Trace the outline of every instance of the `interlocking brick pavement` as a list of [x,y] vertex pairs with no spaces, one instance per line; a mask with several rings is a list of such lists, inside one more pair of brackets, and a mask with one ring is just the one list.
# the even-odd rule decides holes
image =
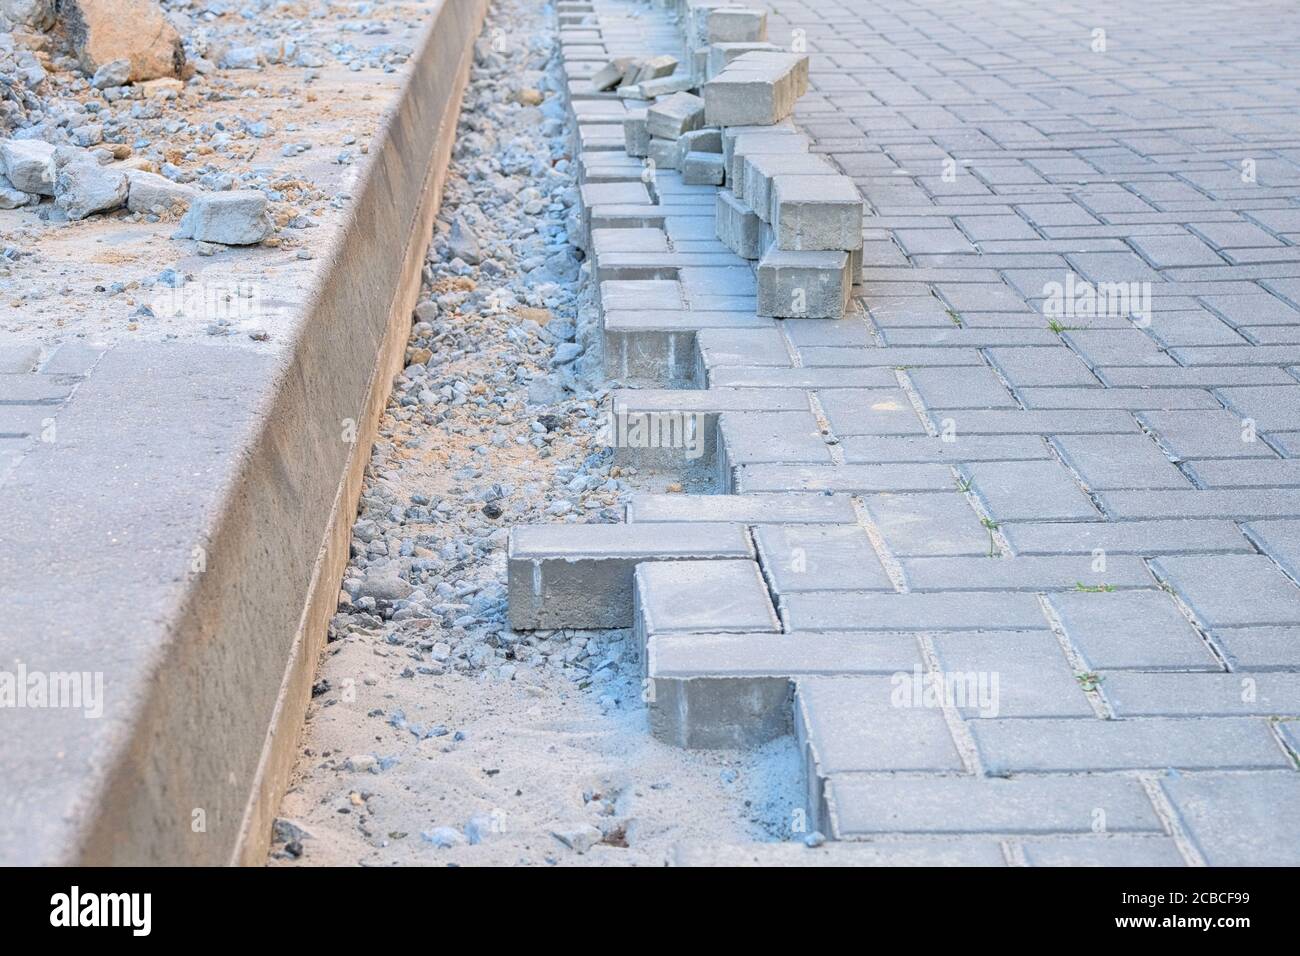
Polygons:
[[[708,346],[694,389],[726,387],[717,417],[726,507],[655,495],[632,501],[629,521],[731,521],[749,529],[783,634],[753,634],[727,648],[726,677],[746,675],[742,648],[775,641],[755,680],[821,634],[921,647],[915,671],[868,676],[819,650],[788,670],[794,685],[793,727],[806,754],[810,817],[833,838],[858,841],[996,839],[1009,864],[1300,864],[1300,585],[1300,73],[1300,12],[1280,4],[1159,0],[1106,5],[999,0],[769,0],[769,40],[810,53],[810,89],[793,116],[817,153],[854,180],[867,202],[862,281],[844,320],[791,319]],[[734,277],[705,267],[659,291],[681,312],[703,309],[711,284],[752,312]],[[775,390],[800,393],[816,429],[788,405],[743,422],[736,413]],[[690,620],[671,630],[674,681],[690,674]],[[626,4],[594,0],[596,18],[618,36]],[[661,173],[656,205],[683,201],[671,173]],[[729,631],[715,613],[699,631]]]

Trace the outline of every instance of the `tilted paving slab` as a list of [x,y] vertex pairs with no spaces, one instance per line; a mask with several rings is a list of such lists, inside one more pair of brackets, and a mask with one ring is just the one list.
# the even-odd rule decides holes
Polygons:
[[604,524],[587,524],[523,526],[512,529],[507,552],[508,592],[511,627],[520,630],[560,627],[627,627],[632,625],[632,591],[634,568],[642,562],[688,559],[729,559],[753,557],[753,549],[745,529],[738,524],[704,523],[649,523],[632,527]]
[[688,633],[656,635],[648,640],[647,672],[654,693],[650,708],[651,729],[658,738],[688,747],[708,748],[753,746],[791,731],[792,679],[807,676],[890,674],[921,665],[920,647],[910,635],[872,634],[730,634]]

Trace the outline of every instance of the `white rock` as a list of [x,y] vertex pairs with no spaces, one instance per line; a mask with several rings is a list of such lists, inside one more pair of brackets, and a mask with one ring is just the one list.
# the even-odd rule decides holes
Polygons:
[[133,169],[126,172],[129,182],[127,206],[130,211],[143,213],[168,211],[176,204],[188,205],[197,192],[193,187],[172,181],[160,175],[142,170]]
[[121,58],[104,63],[96,69],[90,83],[94,88],[99,89],[126,85],[130,81],[131,73],[131,61],[125,58]]
[[0,14],[15,23],[41,30],[49,29],[55,21],[54,0],[0,0]]
[[192,197],[188,211],[179,224],[177,237],[230,245],[249,245],[259,243],[270,235],[272,228],[265,195],[255,189],[214,193],[198,192]]
[[37,200],[37,196],[15,189],[6,177],[0,174],[0,209],[12,209],[21,207]]
[[54,146],[41,140],[0,140],[0,170],[17,190],[38,195],[53,196],[55,187]]
[[94,162],[74,161],[62,165],[57,172],[55,186],[55,203],[73,220],[80,220],[96,212],[111,210],[124,205],[128,195],[128,180],[124,171],[101,166]]

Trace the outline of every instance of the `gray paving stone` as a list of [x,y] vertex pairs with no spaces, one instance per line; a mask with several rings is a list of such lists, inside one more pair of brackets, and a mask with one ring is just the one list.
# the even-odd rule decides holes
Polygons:
[[1016,408],[1018,403],[991,369],[978,367],[964,368],[918,368],[907,371],[908,378],[926,406],[933,408],[953,409]]
[[1135,556],[1114,555],[1107,559],[1103,568],[1091,555],[991,557],[919,557],[902,560],[902,567],[910,589],[917,591],[1046,591],[1069,590],[1085,587],[1130,588],[1149,587],[1154,583],[1142,560]]
[[838,437],[861,435],[925,435],[924,426],[904,391],[898,388],[861,390],[851,389],[838,389],[818,394],[833,433]]
[[991,547],[991,536],[963,494],[871,494],[862,496],[863,506],[891,553],[897,557],[928,556],[983,556],[989,554]]
[[631,526],[592,524],[520,526],[512,529],[507,555],[509,603],[511,626],[516,629],[563,627],[629,627],[632,620],[632,578],[635,567],[641,562],[690,558],[751,558],[754,551],[742,526],[716,523],[668,524],[662,523]]
[[851,178],[838,174],[824,176],[778,174],[771,179],[770,206],[771,223],[778,249],[795,251],[833,251],[858,249],[862,246],[863,202]]
[[1204,411],[1142,411],[1137,418],[1153,433],[1157,440],[1174,459],[1188,459],[1260,457],[1276,457],[1275,453],[1239,415],[1227,410],[1218,412]]
[[830,251],[788,251],[774,246],[765,252],[758,266],[758,315],[809,319],[828,318],[837,319],[844,315],[851,288],[847,253]]
[[799,349],[800,358],[805,366],[864,367],[878,367],[907,368],[914,365],[925,366],[971,366],[983,364],[980,354],[976,349],[888,347],[862,349],[812,346]]
[[1239,414],[1241,418],[1253,420],[1258,431],[1286,430],[1295,428],[1300,422],[1300,384],[1280,386],[1244,387],[1224,387],[1216,392],[1230,408]]
[[788,494],[732,495],[634,494],[627,504],[627,521],[638,523],[692,521],[714,522],[719,521],[753,524],[763,522],[808,524],[813,523],[856,523],[856,514],[848,497],[805,493]]
[[1247,552],[1253,550],[1233,522],[1224,520],[1163,520],[1158,519],[1117,522],[1088,521],[1084,522],[1030,522],[1009,524],[1001,529],[1016,554],[1088,553],[1096,552],[1145,555],[1214,552]]
[[[894,386],[897,380],[891,370],[876,368],[756,368],[718,367],[709,370],[709,384],[713,387],[768,387],[816,390],[846,388],[881,388]],[[800,328],[807,323],[798,323]]]
[[1054,437],[1053,442],[1060,451],[1062,459],[1079,475],[1085,486],[1093,490],[1124,488],[1192,488],[1191,484],[1149,437],[1141,435],[1100,436],[1090,435],[1069,435]]
[[1286,626],[1300,624],[1300,588],[1283,574],[1272,560],[1263,555],[1184,555],[1158,557],[1151,565],[1158,576],[1167,581],[1190,607],[1200,622],[1209,628],[1242,626]]
[[1186,864],[1174,841],[1165,837],[1145,838],[1107,837],[1076,840],[1027,840],[1020,844],[1026,863],[1035,867],[1148,867],[1161,866],[1178,867]]
[[1233,716],[1300,717],[1300,674],[1270,673],[1249,674],[1203,673],[1117,673],[1105,674],[1100,687],[1117,717],[1168,716]]
[[795,723],[800,742],[810,750],[810,764],[818,777],[857,771],[903,771],[916,770],[961,771],[963,766],[940,707],[898,705],[897,683],[892,677],[859,677],[855,678],[807,678],[797,681]]
[[1243,527],[1249,538],[1256,543],[1261,550],[1275,561],[1293,580],[1300,579],[1300,520],[1278,520],[1274,521],[1257,521]]
[[1122,409],[1126,410],[1205,409],[1219,410],[1221,406],[1207,391],[1195,389],[1151,388],[1067,388],[1034,387],[1017,389],[1017,394],[1027,409]]
[[943,430],[942,421],[951,420],[954,424],[953,430],[959,435],[1050,435],[1073,434],[1116,434],[1139,431],[1138,427],[1132,415],[1118,410],[1063,411],[1059,410],[943,410],[930,411],[931,419]]
[[993,840],[933,841],[890,840],[878,843],[828,842],[814,849],[799,843],[751,843],[721,846],[712,842],[677,845],[672,865],[700,867],[856,867],[998,867],[1007,865],[999,843]]
[[1115,387],[1170,388],[1211,388],[1220,386],[1290,384],[1290,377],[1281,369],[1264,366],[1227,366],[1136,368],[1110,367],[1099,370],[1097,374],[1104,384]]
[[1295,670],[1300,663],[1300,627],[1241,627],[1237,628],[1216,628],[1211,631],[1212,636],[1230,666],[1237,671]]
[[1167,775],[1159,782],[1206,862],[1214,866],[1294,866],[1300,864],[1300,773],[1278,773]]
[[855,526],[760,525],[753,530],[763,571],[775,591],[782,594],[811,590],[895,590],[864,529]]
[[973,721],[968,724],[988,773],[1143,770],[1288,769],[1290,764],[1262,719],[1227,717],[1210,720],[1171,718],[1146,718],[1122,720],[1079,719],[1002,719]]
[[951,489],[953,482],[950,469],[944,466],[923,464],[848,465],[840,466],[794,466],[761,464],[739,468],[734,481],[737,490],[746,493],[798,491],[845,492],[853,493],[888,492],[944,491]]
[[1114,776],[1064,777],[1024,776],[1006,779],[965,776],[881,776],[858,774],[833,775],[828,784],[829,796],[836,809],[842,838],[899,833],[930,834],[1094,834],[1100,820],[1109,833],[1162,833],[1162,824],[1138,781]]
[[1066,635],[1092,671],[1126,670],[1220,670],[1220,664],[1204,641],[1179,610],[1170,595],[1160,589],[1110,592],[1064,592],[1047,595],[1046,599],[1060,619]]
[[975,592],[954,594],[932,593],[804,592],[790,595],[782,600],[783,616],[788,628],[812,630],[1034,630],[1048,627],[1035,595],[1026,593],[1002,594]]
[[1289,459],[1252,458],[1197,461],[1187,462],[1184,467],[1200,487],[1211,488],[1300,487],[1300,461]]
[[1085,520],[1097,517],[1098,513],[1089,500],[1073,481],[1064,467],[1055,461],[1031,462],[978,462],[961,464],[960,469],[994,521],[1043,520]]
[[1108,517],[1120,520],[1181,517],[1188,518],[1228,518],[1242,520],[1300,516],[1300,494],[1297,489],[1245,488],[1241,489],[1180,491],[1174,490],[1121,490],[1096,492],[1097,496]]
[[954,433],[951,441],[929,436],[852,436],[841,441],[847,463],[934,462],[956,463],[970,461],[1008,461],[1046,459],[1051,457],[1044,441],[1036,435],[973,435]]
[[1099,386],[1099,382],[1085,364],[1069,350],[1060,348],[990,348],[987,353],[991,362],[1014,387],[1039,386]]
[[968,633],[934,635],[933,643],[941,671],[953,687],[953,695],[958,711],[964,719],[989,719],[1000,717],[1091,717],[1093,710],[1055,635],[1049,632]]
[[702,632],[745,633],[778,633],[780,627],[756,562],[745,560],[721,560],[717,561],[663,561],[642,563],[636,566],[633,589],[634,603],[633,642],[643,663],[648,639],[661,634]]

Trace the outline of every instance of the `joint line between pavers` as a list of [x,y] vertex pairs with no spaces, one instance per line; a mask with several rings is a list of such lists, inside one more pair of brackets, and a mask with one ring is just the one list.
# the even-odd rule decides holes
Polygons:
[[[1198,635],[1224,671],[1232,674],[1233,670],[1228,659],[1228,655],[1219,647],[1210,635],[1210,630],[1199,621],[1190,605],[1186,603],[1170,582],[1162,578],[1152,563],[1152,559],[1144,556],[1141,560],[1160,588],[1170,596],[1179,611]],[[1242,530],[1237,523],[1238,530]]]
[[1165,827],[1188,866],[1206,868],[1208,864],[1200,850],[1185,829],[1176,809],[1152,774],[1141,774],[1137,778],[1151,802],[1157,816]]
[[[1082,656],[1073,645],[1067,635],[1062,621],[1043,593],[1036,593],[1036,597],[1044,615],[1066,658],[1077,680],[1079,676],[1090,673]],[[1081,689],[1097,717],[1103,719],[1114,719],[1115,715],[1108,703],[1093,682],[1079,681]]]
[[[981,777],[985,776],[986,772],[971,730],[954,703],[944,699],[940,707],[954,745],[963,764],[968,772]],[[942,674],[942,666],[931,633],[921,632],[915,635],[927,670],[933,674]]]
[[[999,522],[995,521],[978,496],[971,488],[964,484],[965,480],[958,467],[954,465],[951,469],[954,475],[958,493],[963,496],[990,536],[991,542],[989,557],[996,558],[1014,556],[1014,551],[1001,528]],[[998,553],[993,553],[995,547]]]
[[845,464],[845,455],[838,439],[833,433],[830,423],[823,406],[815,392],[809,390],[806,394],[810,408],[818,425],[819,430],[825,439],[830,439],[826,443],[833,465],[841,466]]
[[897,593],[907,593],[909,589],[901,563],[891,551],[858,495],[851,495],[850,499],[858,524],[867,535],[881,563]]
[[778,320],[777,323],[783,344],[794,368],[803,368],[803,363],[802,356],[788,334],[788,320]]
[[896,381],[907,397],[929,437],[939,437],[939,432],[921,398],[907,374],[905,369],[893,368]]

